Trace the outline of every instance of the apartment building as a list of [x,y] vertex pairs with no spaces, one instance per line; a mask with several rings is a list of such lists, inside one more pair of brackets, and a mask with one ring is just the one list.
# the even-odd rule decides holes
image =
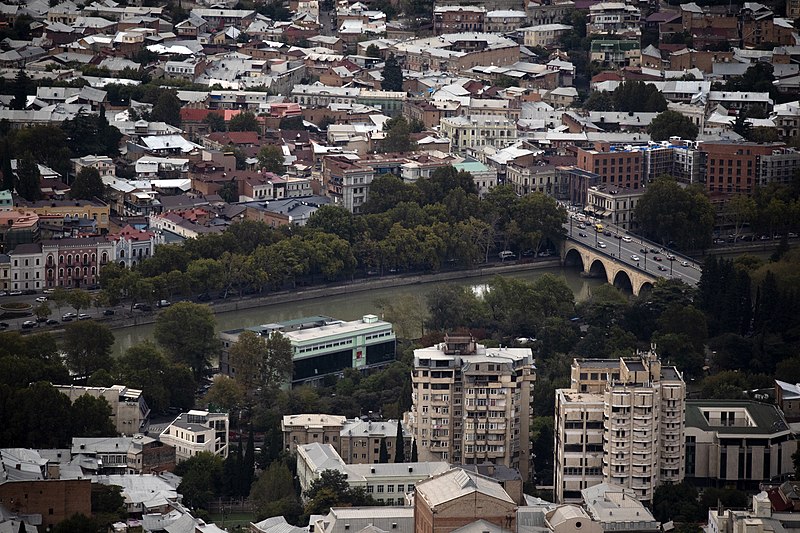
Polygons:
[[443,342],[431,347],[415,350],[412,378],[412,409],[409,415],[409,422],[421,461],[447,461],[464,464],[491,463],[519,469],[524,481],[530,477],[530,444],[529,433],[532,414],[531,403],[535,371],[531,349],[525,348],[488,348],[477,343],[471,335],[448,335]]
[[176,452],[176,462],[181,462],[190,458],[201,452],[210,452],[227,459],[229,448],[229,413],[219,413],[197,410],[191,410],[181,414],[160,433],[159,440],[164,443],[174,447]]
[[686,479],[696,486],[734,486],[741,490],[758,490],[761,484],[794,472],[792,456],[797,449],[797,441],[783,414],[777,406],[748,400],[687,400],[685,417],[686,435]]
[[[340,432],[337,450],[345,461],[349,464],[373,464],[379,462],[381,440],[384,440],[387,448],[389,462],[395,462],[396,449],[397,425],[402,423],[396,420],[375,421],[356,419],[345,421]],[[402,429],[405,455],[409,461],[411,450],[412,441],[410,431]]]
[[593,213],[597,216],[614,224],[628,231],[636,229],[635,216],[636,205],[644,193],[644,189],[631,189],[623,187],[616,187],[604,185],[588,188],[587,204],[585,210]]
[[589,13],[587,25],[587,35],[600,34],[616,35],[629,33],[630,34],[636,34],[640,32],[639,28],[641,13],[637,7],[621,2],[600,2],[589,7]]
[[616,68],[631,67],[638,67],[641,63],[641,52],[639,40],[621,40],[595,39],[591,41],[590,58],[593,63],[597,63],[604,67]]
[[111,419],[115,426],[117,432],[122,435],[131,435],[143,432],[147,429],[150,412],[141,390],[131,389],[123,385],[114,385],[110,387],[94,387],[70,385],[53,385],[57,390],[69,398],[72,403],[84,394],[97,398],[102,398],[106,400],[111,408]]
[[505,148],[516,142],[517,136],[516,125],[506,117],[493,115],[471,115],[446,118],[441,119],[441,132],[450,139],[454,151],[464,153],[469,148],[478,148],[484,146],[492,146],[499,149]]
[[703,142],[699,147],[700,151],[705,153],[707,159],[706,174],[706,188],[709,193],[751,193],[758,180],[758,174],[759,164],[762,157],[772,155],[774,151],[785,147],[784,143],[722,142]]
[[588,172],[592,172],[601,176],[602,183],[614,186],[620,186],[632,189],[639,189],[643,180],[643,167],[641,153],[637,150],[617,150],[604,143],[597,143],[594,149],[577,148],[577,167]]
[[548,47],[558,45],[562,36],[566,33],[572,30],[572,26],[559,23],[554,23],[528,27],[520,29],[523,34],[523,41],[525,46],[530,47]]
[[486,12],[484,27],[484,31],[495,33],[507,33],[527,25],[527,15],[525,11],[517,10],[497,9]]
[[446,33],[453,33],[471,31],[480,32],[484,31],[484,22],[486,14],[486,8],[475,6],[438,6],[434,8],[433,17],[433,23],[434,33],[438,35]]
[[582,490],[604,482],[617,484],[633,490],[637,498],[644,501],[652,500],[655,489],[662,482],[679,482],[684,478],[685,464],[684,422],[685,384],[681,375],[674,367],[663,367],[655,351],[651,350],[630,358],[612,359],[574,359],[571,370],[571,388],[556,390],[555,471],[555,499],[559,502],[580,502]]
[[280,423],[283,436],[283,449],[294,454],[298,446],[314,443],[325,444],[330,444],[337,448],[340,433],[347,419],[340,415],[316,414],[285,415]]

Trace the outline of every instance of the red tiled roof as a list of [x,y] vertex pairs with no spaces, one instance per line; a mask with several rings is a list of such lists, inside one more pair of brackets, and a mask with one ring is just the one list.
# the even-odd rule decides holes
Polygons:
[[598,74],[591,78],[591,83],[598,83],[606,81],[621,81],[622,77],[618,73],[609,71],[605,71]]
[[180,112],[181,120],[186,121],[197,122],[205,120],[212,110],[205,109],[185,108],[181,108]]

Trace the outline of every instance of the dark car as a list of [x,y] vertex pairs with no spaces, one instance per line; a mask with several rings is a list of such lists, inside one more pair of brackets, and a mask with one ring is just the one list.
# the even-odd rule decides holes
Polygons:
[[654,255],[653,260],[660,262],[662,261],[662,258],[659,256],[655,256]]
[[51,326],[58,325],[60,322],[58,320],[54,319],[48,319],[46,322],[46,324]]
[[640,253],[645,254],[649,253],[647,252],[649,251],[645,248],[640,248]]
[[32,289],[26,289],[22,291],[23,296],[24,295],[35,295],[36,293],[36,291]]
[[661,265],[658,265],[658,270],[663,272],[668,270],[665,266]]
[[650,248],[649,252],[656,254],[654,253],[658,253],[658,250],[654,248]]
[[584,232],[579,232],[579,236],[582,237],[587,237],[587,234]]
[[37,324],[35,321],[31,320],[26,320],[21,324],[21,328],[24,329],[30,329],[36,326]]
[[133,307],[134,310],[139,310],[144,312],[147,311],[151,311],[152,307],[148,304],[142,303],[135,303]]
[[605,230],[603,233],[603,235],[608,236],[612,236],[612,234],[610,230]]
[[103,315],[107,316],[111,316],[115,315],[115,311],[112,309],[106,309],[105,311],[104,309]]
[[206,293],[205,293],[198,296],[198,301],[210,301],[212,298],[210,294]]
[[9,326],[9,324],[4,322],[0,322],[0,329],[7,329]]
[[36,322],[40,323],[44,323],[48,320],[47,319],[46,317],[37,317],[36,320]]

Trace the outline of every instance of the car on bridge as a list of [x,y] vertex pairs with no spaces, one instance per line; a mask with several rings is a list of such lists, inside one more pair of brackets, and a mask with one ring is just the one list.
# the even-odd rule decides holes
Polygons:
[[579,232],[578,236],[579,235],[581,237],[587,237],[588,235],[584,232]]
[[629,257],[634,261],[640,261],[641,258],[638,255],[634,254]]
[[658,270],[664,272],[668,270],[665,266],[661,265],[658,265]]
[[653,260],[660,262],[662,261],[662,258],[661,257],[656,255],[656,256],[653,257]]
[[600,248],[605,248],[608,246],[602,241],[598,241],[597,246]]
[[632,241],[631,237],[627,236],[623,236],[622,239],[625,243],[632,242]]

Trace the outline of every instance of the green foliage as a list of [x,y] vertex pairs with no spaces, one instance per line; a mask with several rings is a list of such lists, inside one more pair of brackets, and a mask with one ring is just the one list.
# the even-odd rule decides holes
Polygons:
[[279,175],[283,175],[285,170],[283,151],[280,146],[274,145],[265,145],[260,149],[258,156],[258,161],[259,167],[265,170]]
[[228,181],[223,184],[218,193],[223,200],[229,203],[239,202],[238,187],[236,181]]
[[306,501],[305,514],[327,514],[331,507],[354,506],[354,507],[376,505],[372,497],[367,494],[363,487],[352,488],[347,484],[346,474],[335,470],[324,470],[318,479],[314,480],[304,494]]
[[233,132],[240,131],[246,131],[259,132],[260,128],[255,114],[251,112],[242,112],[231,118],[228,124],[228,130]]
[[100,529],[100,524],[95,520],[82,514],[74,514],[73,516],[55,525],[53,529],[53,533],[97,533]]
[[111,407],[105,398],[100,397],[96,398],[88,394],[84,394],[76,399],[72,405],[72,423],[74,434],[83,437],[110,437],[117,436],[117,432],[110,416],[117,414],[112,412]]
[[234,412],[243,405],[246,392],[244,388],[233,379],[227,376],[219,374],[215,376],[211,386],[203,400],[209,404],[226,410],[230,412]]
[[384,464],[389,462],[389,457],[387,445],[385,436],[380,439],[379,458],[378,463]]
[[389,120],[385,123],[384,127],[386,134],[379,146],[379,151],[386,153],[392,152],[408,152],[414,150],[416,145],[410,138],[410,127],[407,120],[404,116],[400,115],[399,116]]
[[201,378],[206,372],[209,367],[211,358],[218,355],[220,348],[220,342],[214,330],[215,324],[214,316],[208,306],[186,302],[180,302],[169,307],[160,314],[156,322],[154,337],[174,362],[187,365],[191,370],[196,380]]
[[195,508],[206,509],[209,503],[220,495],[222,484],[223,461],[221,457],[211,452],[201,452],[176,465],[175,474],[183,478],[178,488],[178,492],[183,495],[185,505]]
[[656,116],[648,127],[648,132],[651,134],[652,140],[657,142],[667,140],[673,137],[678,137],[685,139],[694,140],[699,133],[699,129],[690,118],[676,111],[668,110],[662,112]]
[[150,121],[160,121],[175,126],[179,127],[181,122],[180,111],[182,105],[175,90],[162,90],[155,101],[153,108],[148,117]]
[[114,335],[108,326],[91,321],[79,321],[68,324],[65,328],[64,341],[65,360],[70,369],[79,377],[87,378],[97,370],[110,368],[112,363],[111,356],[111,349],[114,343]]
[[733,77],[725,83],[723,89],[727,91],[762,92],[769,92],[770,98],[775,99],[778,97],[778,92],[773,82],[775,78],[773,73],[775,68],[769,63],[765,62],[756,62],[746,70],[743,75]]
[[653,84],[649,84],[641,81],[625,81],[616,88],[612,94],[615,110],[625,112],[664,112],[667,108],[667,104],[666,100],[659,90]]
[[73,157],[80,157],[88,155],[105,155],[113,158],[119,154],[119,144],[122,138],[121,132],[115,127],[108,124],[104,111],[97,115],[80,113],[73,119],[64,121],[61,126],[66,138],[66,144]]
[[218,113],[209,113],[204,121],[208,124],[210,132],[220,132],[226,130],[226,125],[223,116]]
[[586,100],[583,105],[586,110],[593,111],[614,111],[614,101],[612,95],[606,91],[593,91]]
[[17,193],[23,198],[29,201],[36,201],[41,199],[42,195],[40,183],[40,175],[38,167],[31,153],[26,151],[21,158],[17,160],[17,178],[15,188]]
[[15,78],[13,85],[13,95],[14,97],[11,103],[11,109],[21,110],[25,108],[27,101],[27,96],[35,94],[35,83],[29,78],[24,69],[20,69]]
[[302,513],[302,508],[295,494],[294,483],[292,477],[292,473],[283,461],[275,461],[263,472],[259,475],[250,492],[250,499],[254,504],[258,519],[279,515],[285,516],[287,514],[292,515],[296,521]]
[[698,492],[693,486],[685,482],[678,483],[680,484],[665,483],[657,487],[654,494],[652,511],[655,519],[663,523],[670,521],[681,522],[696,522],[704,519],[707,512],[707,507],[702,509],[698,502]]
[[367,47],[366,52],[367,57],[376,58],[381,58],[380,51],[377,45],[373,43],[374,44],[371,44]]
[[84,167],[78,174],[70,189],[70,197],[77,199],[91,200],[96,198],[102,200],[105,195],[105,187],[103,183],[98,170],[93,167]]
[[714,211],[708,198],[700,188],[682,188],[675,180],[668,177],[660,177],[650,184],[636,207],[636,218],[639,222],[642,232],[646,237],[666,245],[685,250],[703,249],[710,245],[711,233],[714,221]]

